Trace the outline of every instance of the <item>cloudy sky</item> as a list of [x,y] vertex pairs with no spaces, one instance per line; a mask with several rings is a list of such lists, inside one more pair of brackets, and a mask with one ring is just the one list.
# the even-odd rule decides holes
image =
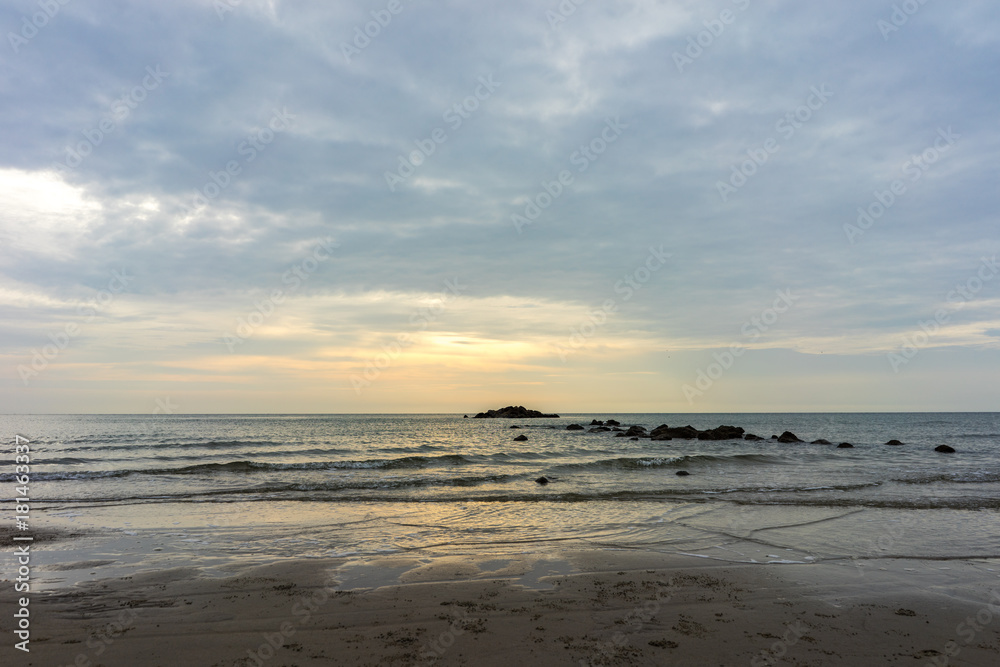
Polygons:
[[608,0],[346,1],[174,0],[170,2],[7,0],[0,4],[0,355],[2,412],[470,412],[514,403],[551,411],[713,412],[742,411],[998,410],[1000,355],[1000,181],[1000,5],[976,1]]

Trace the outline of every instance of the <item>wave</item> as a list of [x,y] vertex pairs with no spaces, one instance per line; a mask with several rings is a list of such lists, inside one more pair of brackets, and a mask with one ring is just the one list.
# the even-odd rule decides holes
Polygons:
[[[246,460],[234,461],[223,463],[207,463],[189,466],[165,468],[154,468],[106,471],[91,471],[44,473],[34,473],[33,478],[40,481],[78,480],[123,477],[133,475],[210,475],[214,473],[245,473],[299,471],[345,470],[380,469],[384,470],[407,469],[418,469],[441,465],[457,465],[466,464],[470,461],[461,455],[443,455],[434,457],[412,456],[399,458],[295,463],[268,463]],[[0,481],[9,481],[13,475],[0,475]]]
[[700,454],[702,455],[684,455],[672,457],[657,457],[653,456],[633,457],[621,457],[582,463],[563,464],[554,467],[563,470],[612,469],[637,470],[663,468],[694,467],[700,464],[725,463],[731,463],[739,465],[780,464],[784,459],[773,456],[758,454],[716,455]]

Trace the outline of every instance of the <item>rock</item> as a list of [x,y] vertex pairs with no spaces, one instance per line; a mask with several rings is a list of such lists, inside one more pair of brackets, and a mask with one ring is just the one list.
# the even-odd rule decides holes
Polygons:
[[762,441],[765,439],[764,438],[756,435],[754,434],[748,433],[744,436],[744,440],[751,441]]
[[655,428],[649,435],[654,439],[662,439],[663,435],[669,438],[688,439],[697,439],[700,432],[696,429],[689,425],[682,427],[670,427],[664,424]]
[[613,419],[609,419],[605,421],[605,425],[608,426],[620,426],[620,422],[617,421]]
[[890,446],[903,446],[901,445],[905,444],[898,440],[893,439],[885,443],[885,445]]
[[594,426],[604,426],[604,422],[602,421],[596,420],[592,420],[591,424],[589,425]]
[[468,418],[468,415],[466,414],[462,416],[464,417],[462,418]]
[[851,443],[843,442],[836,447],[841,448],[852,448],[854,447]]
[[689,476],[690,473],[686,472],[688,471],[681,470],[674,473],[678,476]]
[[598,426],[590,429],[587,431],[590,433],[603,432],[607,432],[611,431],[611,429],[607,427],[602,426]]
[[521,427],[517,425],[512,425],[508,428],[513,429],[520,429]]
[[558,418],[560,415],[552,414],[544,414],[538,411],[525,409],[523,406],[508,406],[499,410],[490,410],[476,414],[474,418]]
[[512,440],[516,441],[524,441],[528,440],[527,436],[523,435],[519,435]]
[[616,432],[620,431],[624,430],[623,429],[616,427],[612,427],[611,430]]
[[633,437],[629,439],[633,441],[637,441],[640,439],[637,437]]
[[584,426],[577,424],[571,424],[566,427],[566,430],[574,431],[577,430],[584,430]]
[[550,481],[549,479],[544,476],[541,476],[535,480],[536,483],[540,485],[547,485]]
[[637,437],[650,437],[646,432],[645,427],[634,425],[628,428],[625,432],[625,436],[630,437],[636,436]]
[[781,443],[799,443],[804,442],[794,434],[789,431],[784,431],[781,436],[777,437],[777,441]]
[[700,432],[696,437],[700,440],[710,440],[715,441],[719,440],[742,439],[744,433],[744,429],[740,427],[728,426],[723,425],[716,428]]
[[956,453],[955,449],[947,445],[938,445],[934,451],[942,453]]
[[831,445],[832,443],[831,442],[824,439],[818,439],[816,440],[811,442],[810,444],[812,444]]
[[772,440],[777,440],[778,438],[778,436],[777,435],[773,435],[769,438]]

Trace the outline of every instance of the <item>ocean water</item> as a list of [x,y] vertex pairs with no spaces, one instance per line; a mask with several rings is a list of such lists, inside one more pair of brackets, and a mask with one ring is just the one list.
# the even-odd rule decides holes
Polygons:
[[[888,557],[945,558],[1000,558],[1000,413],[839,414],[606,414],[567,414],[558,419],[463,419],[461,415],[194,415],[0,416],[6,439],[18,434],[31,440],[32,525],[68,528],[134,541],[135,563],[152,552],[211,564],[242,557],[369,557],[381,554],[539,553],[570,548],[658,550],[740,562],[776,563]],[[566,425],[612,418],[625,426],[691,425],[701,430],[727,423],[767,438],[788,429],[806,441],[851,442],[855,448],[771,442],[627,439],[608,432],[566,431]],[[13,525],[13,464],[1,470],[4,521]],[[127,548],[106,547],[108,558],[124,563]],[[52,545],[53,563],[70,555],[58,551],[75,547]],[[956,455],[934,452],[939,444],[954,446]],[[900,448],[884,445],[891,438],[905,442]],[[544,474],[552,483],[542,486],[533,481]]]

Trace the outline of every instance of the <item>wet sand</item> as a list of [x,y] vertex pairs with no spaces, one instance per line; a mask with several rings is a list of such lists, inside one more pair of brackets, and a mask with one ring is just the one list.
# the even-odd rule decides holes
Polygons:
[[558,555],[420,558],[395,556],[366,561],[291,559],[263,566],[233,567],[230,577],[207,577],[197,568],[176,568],[82,583],[70,588],[31,594],[31,653],[13,650],[13,583],[0,586],[0,629],[5,640],[3,665],[155,666],[198,665],[221,667],[256,665],[581,665],[994,665],[1000,663],[1000,566],[994,561],[880,560],[771,565],[750,565],[635,551],[577,551]]

